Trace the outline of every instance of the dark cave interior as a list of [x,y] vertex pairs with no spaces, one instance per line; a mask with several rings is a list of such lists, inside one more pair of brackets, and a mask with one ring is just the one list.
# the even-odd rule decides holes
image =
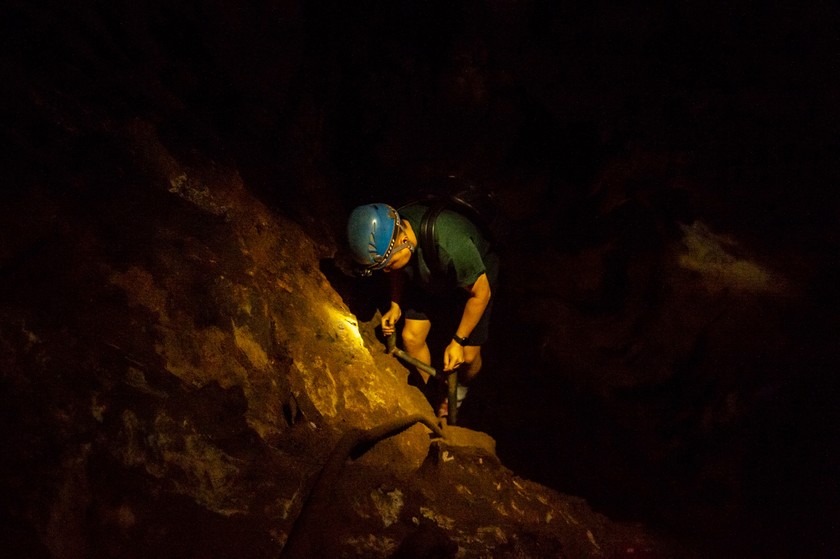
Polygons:
[[[690,1],[652,7],[639,4],[478,1],[329,2],[259,2],[244,6],[117,2],[35,6],[12,2],[3,11],[4,123],[7,189],[12,192],[78,175],[101,172],[103,185],[120,172],[122,151],[78,132],[144,114],[185,148],[234,162],[245,183],[271,207],[338,250],[321,268],[359,320],[371,320],[381,302],[382,284],[350,278],[342,251],[345,216],[358,203],[404,197],[413,182],[436,174],[461,173],[500,190],[511,227],[503,251],[504,275],[483,370],[462,410],[461,424],[493,435],[502,461],[517,473],[563,492],[580,496],[612,518],[639,521],[722,556],[835,556],[840,508],[840,418],[838,414],[838,264],[838,8],[828,3],[773,2],[741,8],[731,3]],[[764,262],[794,287],[783,297],[724,288],[703,294],[691,289],[700,272],[676,272],[666,253],[695,219],[736,240],[742,256]],[[63,195],[95,211],[120,192],[75,190],[71,181]]]

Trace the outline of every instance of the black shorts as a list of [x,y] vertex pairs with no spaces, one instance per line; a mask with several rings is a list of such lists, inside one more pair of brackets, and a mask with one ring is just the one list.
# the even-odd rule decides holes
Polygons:
[[[460,290],[455,294],[440,296],[434,296],[407,285],[403,299],[403,314],[405,318],[415,320],[428,320],[432,322],[432,330],[442,333],[442,337],[450,337],[454,335],[462,317],[465,304],[470,295],[466,291]],[[489,325],[493,302],[492,297],[479,321],[467,339],[467,346],[481,346],[486,342],[489,336]]]

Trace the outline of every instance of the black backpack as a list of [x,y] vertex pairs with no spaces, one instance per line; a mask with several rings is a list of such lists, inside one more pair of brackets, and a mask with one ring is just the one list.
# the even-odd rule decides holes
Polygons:
[[496,198],[492,191],[475,183],[453,176],[449,176],[444,179],[428,183],[420,189],[420,195],[414,202],[429,206],[420,222],[417,233],[418,241],[430,270],[440,270],[440,264],[437,251],[434,248],[435,226],[438,216],[445,210],[455,211],[470,220],[479,230],[487,241],[497,249],[502,235],[501,216]]

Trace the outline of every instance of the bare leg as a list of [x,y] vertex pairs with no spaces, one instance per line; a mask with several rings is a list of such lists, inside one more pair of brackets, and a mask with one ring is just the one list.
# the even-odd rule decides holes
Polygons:
[[465,362],[459,369],[459,382],[464,385],[466,385],[478,374],[482,367],[481,346],[467,346],[464,348],[465,356]]
[[[431,360],[430,351],[426,340],[431,327],[431,322],[428,320],[422,320],[406,319],[402,332],[402,339],[406,352],[413,357],[427,364],[431,364]],[[418,371],[423,379],[424,383],[428,381],[429,375],[421,371]]]

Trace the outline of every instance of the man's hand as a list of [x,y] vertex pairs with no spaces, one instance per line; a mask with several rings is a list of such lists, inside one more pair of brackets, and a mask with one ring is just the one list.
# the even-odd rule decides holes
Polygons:
[[453,340],[447,347],[444,353],[444,371],[450,371],[454,370],[462,364],[464,363],[465,357],[464,347]]
[[398,304],[392,302],[389,310],[383,315],[382,314],[381,325],[383,335],[387,336],[393,334],[395,331],[396,324],[399,320],[401,316],[401,310]]

